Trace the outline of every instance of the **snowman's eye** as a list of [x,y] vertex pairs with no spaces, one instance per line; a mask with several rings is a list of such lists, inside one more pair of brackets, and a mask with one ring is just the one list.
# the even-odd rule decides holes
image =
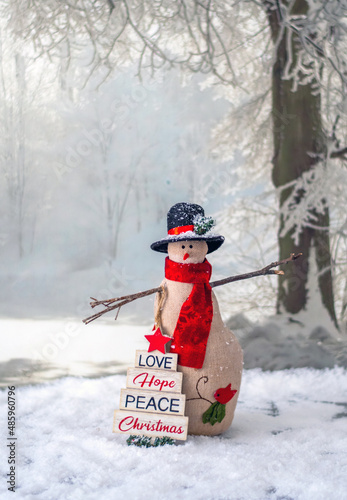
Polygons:
[[193,248],[193,245],[189,245],[189,248]]
[[185,249],[185,245],[182,245],[182,249]]

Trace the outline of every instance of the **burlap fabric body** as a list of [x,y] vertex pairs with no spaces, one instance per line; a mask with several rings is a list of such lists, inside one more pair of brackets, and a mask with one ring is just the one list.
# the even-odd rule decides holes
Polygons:
[[[243,365],[243,355],[241,347],[235,336],[223,323],[215,295],[212,292],[213,308],[213,317],[203,367],[199,369],[191,368],[178,365],[178,370],[183,373],[183,392],[187,398],[185,415],[189,417],[189,434],[202,435],[217,435],[226,431],[231,425],[234,415],[240,388]],[[164,334],[172,337],[182,305],[192,290],[193,285],[189,283],[182,283],[165,279],[162,283],[166,289],[166,298],[160,313],[162,332]],[[226,405],[226,414],[221,423],[216,422],[213,426],[209,423],[203,423],[202,418],[203,414],[215,401],[214,394],[217,389],[226,387],[231,383],[231,388],[237,390],[236,394]],[[156,313],[158,301],[156,301],[155,308]]]

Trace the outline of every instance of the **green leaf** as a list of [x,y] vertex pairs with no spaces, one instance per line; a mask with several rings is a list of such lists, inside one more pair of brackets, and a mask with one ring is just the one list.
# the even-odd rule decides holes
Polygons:
[[225,406],[224,404],[220,404],[219,408],[218,406],[218,410],[217,419],[219,423],[221,423],[225,416],[226,410],[225,411]]
[[204,424],[209,423],[213,426],[217,423],[221,423],[224,418],[226,413],[225,406],[226,405],[219,403],[221,402],[215,402],[205,411],[202,417],[202,420]]
[[202,417],[202,420],[204,424],[205,424],[211,421],[212,416],[213,416],[216,405],[220,404],[217,402],[216,402],[212,404],[211,405],[204,413]]
[[210,419],[210,423],[212,426],[216,423],[218,422],[218,411],[220,404],[221,403],[217,402],[212,406],[214,406],[213,411],[213,412]]

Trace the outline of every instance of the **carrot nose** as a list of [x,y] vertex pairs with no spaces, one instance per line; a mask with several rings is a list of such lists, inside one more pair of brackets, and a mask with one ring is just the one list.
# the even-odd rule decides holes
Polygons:
[[183,260],[187,260],[185,259],[189,258],[189,254],[187,253],[185,253],[183,257]]

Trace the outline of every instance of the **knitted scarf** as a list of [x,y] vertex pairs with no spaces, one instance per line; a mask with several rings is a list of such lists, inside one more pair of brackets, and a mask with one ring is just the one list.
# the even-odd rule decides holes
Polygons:
[[211,275],[212,267],[206,259],[203,263],[193,264],[186,264],[174,262],[167,257],[165,261],[165,277],[170,280],[180,282],[194,284],[192,291],[182,306],[173,335],[173,339],[169,353],[178,353],[178,365],[201,369],[204,362],[207,344],[211,326],[213,314],[212,296],[211,289],[209,282]]

